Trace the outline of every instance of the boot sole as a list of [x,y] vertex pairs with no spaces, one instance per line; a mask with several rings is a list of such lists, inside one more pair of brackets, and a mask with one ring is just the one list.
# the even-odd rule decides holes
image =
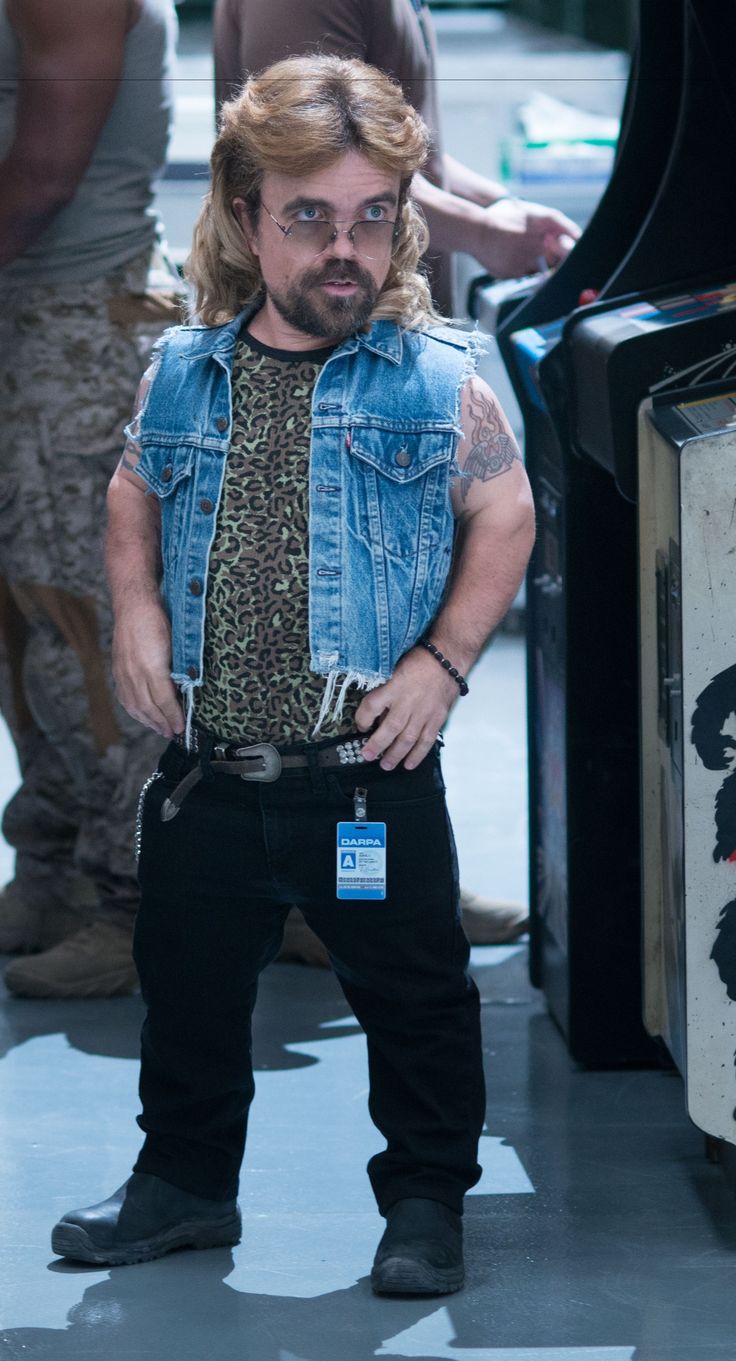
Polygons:
[[140,1240],[117,1249],[105,1249],[96,1247],[86,1231],[80,1225],[60,1224],[53,1229],[51,1243],[53,1252],[58,1256],[77,1261],[110,1266],[135,1264],[153,1260],[178,1249],[192,1249],[197,1250],[236,1245],[241,1239],[241,1215],[236,1214],[223,1221],[205,1225],[194,1221],[178,1225],[148,1240]]
[[374,1293],[381,1294],[432,1295],[453,1293],[461,1289],[464,1283],[464,1269],[462,1265],[450,1268],[439,1268],[407,1258],[394,1257],[385,1259],[378,1268],[374,1268],[371,1273],[371,1283]]

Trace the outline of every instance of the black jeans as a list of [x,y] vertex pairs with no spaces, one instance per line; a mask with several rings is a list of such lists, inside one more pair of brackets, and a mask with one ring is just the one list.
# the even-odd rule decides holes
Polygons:
[[[161,803],[196,760],[172,744],[161,759],[162,777],[149,788],[144,805],[139,873],[142,894],[135,936],[135,955],[148,1012],[142,1035],[141,1126],[147,1136],[135,1167],[208,1199],[226,1199],[236,1195],[253,1087],[250,1029],[259,973],[277,953],[288,908],[296,904],[326,945],[344,994],[367,1036],[370,1072],[370,1113],[388,1148],[370,1160],[368,1170],[380,1211],[407,1195],[432,1198],[460,1211],[464,1192],[478,1180],[477,1146],[485,1110],[477,988],[467,974],[468,946],[459,919],[456,859],[437,753],[431,753],[416,771],[383,772],[378,765],[289,771],[269,785],[211,772],[187,796],[173,821],[161,822]],[[336,822],[353,819],[353,792],[357,783],[368,789],[367,816],[387,825],[387,899],[347,902],[336,898]]]

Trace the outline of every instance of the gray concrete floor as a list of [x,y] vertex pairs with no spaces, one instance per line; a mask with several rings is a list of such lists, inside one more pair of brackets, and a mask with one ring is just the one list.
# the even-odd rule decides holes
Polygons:
[[[381,1228],[363,1166],[380,1142],[366,1111],[367,1073],[363,1038],[331,974],[296,965],[272,965],[263,976],[254,1039],[257,1091],[242,1182],[244,1240],[235,1250],[176,1255],[158,1262],[110,1271],[63,1264],[50,1257],[49,1228],[63,1210],[105,1197],[126,1177],[137,1148],[137,1056],[142,1007],[139,997],[105,1002],[35,1003],[0,997],[0,1357],[88,1358],[93,1361],[399,1361],[732,1361],[736,1354],[736,1299],[731,1287],[736,1239],[736,1208],[719,1170],[705,1161],[702,1137],[685,1119],[681,1079],[672,1072],[583,1073],[572,1063],[540,997],[528,984],[523,946],[474,948],[472,968],[481,991],[488,1092],[487,1128],[479,1155],[485,1173],[466,1203],[468,1283],[462,1294],[443,1300],[380,1300],[371,1295],[367,1274]],[[522,894],[525,869],[523,643],[500,637],[485,654],[448,728],[444,762],[464,878],[489,892]]]
[[[84,1003],[32,1003],[0,996],[0,1358],[47,1357],[61,1361],[363,1361],[409,1357],[429,1361],[735,1361],[736,1305],[733,1289],[736,1208],[718,1170],[704,1160],[701,1135],[685,1119],[681,1080],[671,1072],[579,1072],[526,976],[526,947],[474,949],[473,967],[482,995],[489,1100],[481,1182],[469,1199],[466,1216],[469,1276],[465,1292],[445,1300],[379,1300],[371,1295],[366,1277],[381,1226],[363,1168],[378,1140],[366,1111],[367,1076],[363,1040],[331,974],[294,965],[274,965],[264,974],[256,1022],[257,1096],[243,1180],[244,1239],[236,1250],[190,1253],[115,1271],[76,1268],[50,1259],[49,1227],[63,1210],[106,1196],[125,1178],[138,1145],[135,1114],[140,998]],[[457,706],[448,729],[444,765],[464,881],[482,892],[522,899],[527,891],[523,643],[499,637],[473,672],[470,696]],[[497,135],[520,90],[552,81],[556,92],[607,112],[621,100],[623,59],[522,25],[506,25],[498,14],[438,15],[448,147],[493,174],[488,109]],[[185,30],[188,87],[180,89],[184,159],[207,155],[210,129],[209,61],[193,29]],[[18,778],[7,735],[0,733],[0,804]],[[0,878],[13,872],[9,848],[0,846]]]

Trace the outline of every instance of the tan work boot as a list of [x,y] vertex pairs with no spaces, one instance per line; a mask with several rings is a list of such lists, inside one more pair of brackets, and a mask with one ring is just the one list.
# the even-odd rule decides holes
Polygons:
[[132,925],[128,928],[103,920],[92,923],[43,953],[16,960],[5,971],[5,984],[16,996],[59,999],[113,997],[128,994],[138,986],[137,974],[132,957]]
[[521,904],[497,901],[481,897],[461,887],[460,894],[460,904],[464,931],[470,943],[481,945],[506,944],[515,942],[529,927],[529,910]]
[[308,925],[302,913],[296,908],[292,908],[286,920],[282,946],[276,958],[281,962],[299,962],[318,967],[331,968],[331,962],[325,946]]
[[12,880],[0,890],[0,954],[19,953],[25,954],[39,950],[47,950],[88,923],[96,907],[96,897],[93,886],[81,879],[68,885],[68,900],[61,902],[50,893],[43,899],[43,885],[34,886],[32,891],[17,880]]

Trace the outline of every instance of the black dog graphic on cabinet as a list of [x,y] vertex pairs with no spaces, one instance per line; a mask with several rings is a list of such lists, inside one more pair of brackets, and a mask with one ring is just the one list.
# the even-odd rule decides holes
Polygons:
[[[736,738],[724,733],[723,729],[728,719],[733,718],[736,731],[736,666],[731,666],[717,675],[698,696],[692,719],[691,740],[706,769],[728,771],[715,800],[716,839],[713,854],[715,862],[729,861],[736,862]],[[736,898],[724,906],[719,917],[716,937],[711,954],[730,999],[736,1001]]]

